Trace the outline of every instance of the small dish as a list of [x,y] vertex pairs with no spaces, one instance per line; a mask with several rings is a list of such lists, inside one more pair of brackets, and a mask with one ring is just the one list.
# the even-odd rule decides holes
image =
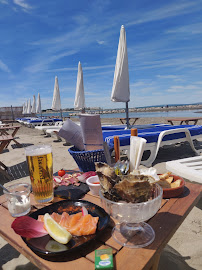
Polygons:
[[99,196],[97,195],[99,195],[100,183],[99,178],[96,174],[95,176],[92,176],[87,179],[86,182],[88,185],[92,194],[95,195]]
[[181,183],[179,187],[173,188],[163,188],[163,198],[170,198],[177,197],[182,194],[184,190],[185,182],[183,178],[179,176],[175,175],[169,175],[171,176],[175,179],[173,180],[174,182],[179,179],[181,180]]

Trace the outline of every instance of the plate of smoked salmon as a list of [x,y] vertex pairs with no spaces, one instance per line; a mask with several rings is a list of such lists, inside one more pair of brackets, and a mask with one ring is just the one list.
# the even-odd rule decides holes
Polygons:
[[39,221],[43,222],[44,215],[47,213],[57,222],[68,231],[72,234],[72,238],[67,244],[63,244],[59,243],[52,239],[50,235],[48,234],[42,237],[29,239],[22,237],[24,241],[32,251],[42,257],[49,258],[53,257],[53,258],[57,257],[57,261],[64,260],[65,257],[68,261],[68,258],[63,256],[65,255],[83,248],[87,244],[101,234],[108,225],[110,218],[103,208],[90,202],[83,200],[64,200],[59,202],[58,202],[40,209],[35,212],[30,214],[30,218],[31,217]]

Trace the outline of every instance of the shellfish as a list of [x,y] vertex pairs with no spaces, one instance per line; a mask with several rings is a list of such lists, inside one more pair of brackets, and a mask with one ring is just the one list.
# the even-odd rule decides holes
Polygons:
[[144,175],[135,175],[131,174],[127,175],[116,175],[114,168],[104,163],[99,162],[95,164],[96,172],[99,178],[101,186],[101,190],[104,196],[108,199],[117,202],[123,200],[127,202],[138,203],[148,201],[150,197],[153,185],[156,180],[152,176]]

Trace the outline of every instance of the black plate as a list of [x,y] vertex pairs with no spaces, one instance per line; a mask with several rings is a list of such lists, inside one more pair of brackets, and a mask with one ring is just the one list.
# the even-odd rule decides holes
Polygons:
[[[70,200],[77,200],[82,198],[89,190],[88,184],[80,182],[80,185],[78,186],[76,186],[72,184],[68,185],[70,186],[65,186],[63,185],[58,187],[54,189],[54,196]],[[69,174],[78,173],[78,172],[81,173],[81,172],[73,170],[65,170],[65,172]],[[58,173],[53,174],[56,176],[58,176]]]
[[[99,217],[96,233],[92,235],[84,236],[73,236],[68,244],[61,246],[67,250],[57,251],[51,251],[47,246],[49,242],[54,240],[48,235],[44,236],[44,237],[28,239],[21,237],[30,249],[39,255],[51,257],[60,256],[64,255],[77,249],[82,247],[90,241],[96,238],[107,226],[109,222],[110,218],[108,214],[106,213],[104,209],[90,202],[83,200],[74,201],[64,200],[65,201],[58,202],[51,205],[38,210],[29,215],[35,219],[37,219],[39,215],[43,215],[46,213],[52,214],[50,213],[56,212],[62,215],[62,212],[66,212],[70,214],[74,214],[81,211],[82,206],[85,206],[89,213],[90,214],[95,217]],[[57,241],[56,244],[57,246]]]

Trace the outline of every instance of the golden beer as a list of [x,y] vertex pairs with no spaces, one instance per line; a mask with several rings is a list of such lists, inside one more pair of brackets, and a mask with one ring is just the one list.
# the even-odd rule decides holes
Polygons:
[[28,147],[25,149],[27,160],[30,176],[32,187],[32,191],[34,195],[36,201],[40,203],[45,203],[51,201],[53,198],[53,159],[51,146],[47,145],[42,145],[40,146],[32,146]]

